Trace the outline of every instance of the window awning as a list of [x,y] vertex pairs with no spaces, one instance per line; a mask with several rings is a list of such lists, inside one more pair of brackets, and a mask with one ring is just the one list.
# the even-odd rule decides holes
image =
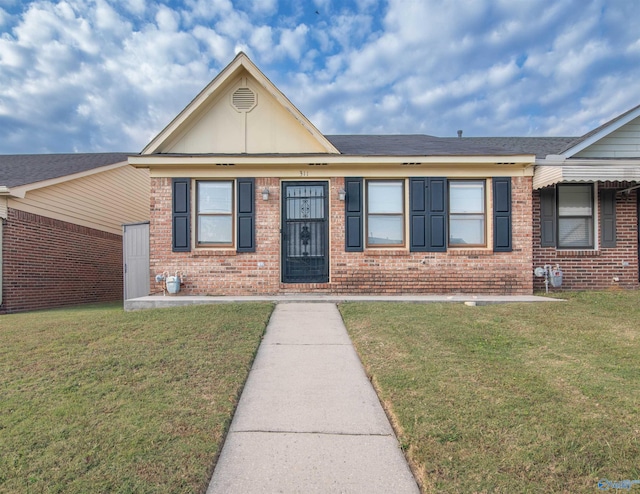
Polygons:
[[559,161],[537,160],[533,180],[533,188],[538,189],[564,182],[590,182],[607,181],[640,182],[640,160],[571,160]]

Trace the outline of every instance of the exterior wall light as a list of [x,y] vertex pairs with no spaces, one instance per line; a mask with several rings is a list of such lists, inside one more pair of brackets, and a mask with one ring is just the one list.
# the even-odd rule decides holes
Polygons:
[[341,188],[338,193],[338,197],[340,201],[344,201],[346,197],[346,192],[344,188]]
[[262,191],[262,197],[264,201],[267,201],[269,198],[269,193],[270,195],[269,189],[265,187]]

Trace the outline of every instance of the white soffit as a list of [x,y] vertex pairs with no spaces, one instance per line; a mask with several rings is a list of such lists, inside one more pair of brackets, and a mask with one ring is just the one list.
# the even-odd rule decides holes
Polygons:
[[218,90],[224,86],[229,81],[235,79],[243,68],[292,115],[306,130],[310,132],[326,151],[328,153],[339,154],[339,152],[330,142],[291,102],[258,68],[245,53],[240,52],[231,63],[218,74],[168,125],[142,150],[141,155],[147,155],[156,153],[179,132],[190,119],[195,114],[218,94]]

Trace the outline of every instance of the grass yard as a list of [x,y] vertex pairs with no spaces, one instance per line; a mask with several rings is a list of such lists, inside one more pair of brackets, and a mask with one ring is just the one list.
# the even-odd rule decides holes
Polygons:
[[125,313],[118,304],[0,316],[0,492],[136,492],[201,492],[205,490],[235,406],[273,307],[269,304],[209,305]]
[[[402,445],[425,492],[598,492],[598,480],[622,481],[640,479],[640,292],[619,292],[566,294],[567,302],[543,304],[516,304],[470,307],[459,304],[343,304],[340,308],[350,335],[395,426]],[[630,485],[640,491],[640,485]]]

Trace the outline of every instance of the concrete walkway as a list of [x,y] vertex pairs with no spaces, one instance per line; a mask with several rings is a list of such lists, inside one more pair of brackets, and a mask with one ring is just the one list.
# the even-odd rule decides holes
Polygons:
[[222,493],[415,493],[419,491],[388,420],[356,354],[335,303],[279,303],[273,313],[241,397],[226,440],[208,489],[207,494]]

